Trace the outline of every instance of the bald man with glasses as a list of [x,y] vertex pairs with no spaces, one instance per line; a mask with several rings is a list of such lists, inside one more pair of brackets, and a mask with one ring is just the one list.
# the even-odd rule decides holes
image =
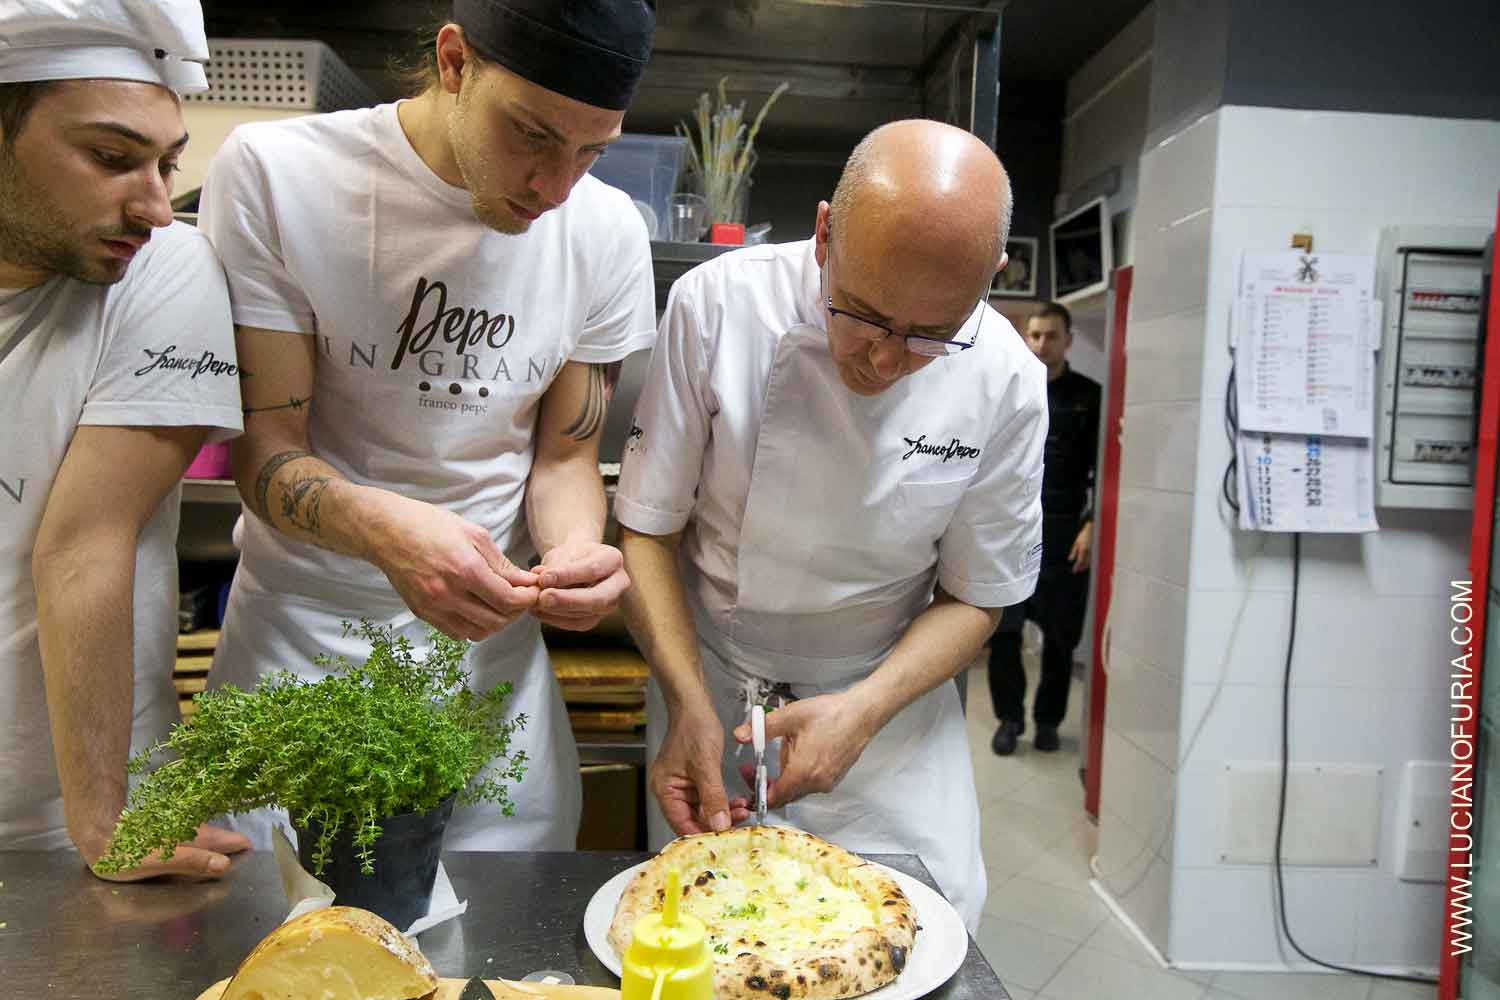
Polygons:
[[615,508],[632,589],[624,600],[628,623],[653,672],[647,711],[653,847],[678,834],[724,829],[750,816],[748,757],[726,748],[751,741],[750,708],[768,706],[769,820],[801,828],[859,852],[918,852],[972,931],[986,897],[977,800],[960,701],[950,679],[976,658],[1006,606],[1024,600],[1036,583],[1041,547],[1040,484],[1047,423],[1045,371],[1007,321],[983,302],[992,277],[1002,267],[1011,200],[1008,178],[994,153],[970,133],[932,121],[903,121],[878,128],[854,150],[831,201],[819,203],[812,240],[732,251],[687,273],[673,287],[627,445]]

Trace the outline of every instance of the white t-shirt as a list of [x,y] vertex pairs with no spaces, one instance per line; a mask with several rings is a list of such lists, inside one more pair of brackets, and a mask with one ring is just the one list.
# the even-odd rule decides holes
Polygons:
[[[220,429],[211,436],[219,440],[240,430],[242,417],[227,294],[223,273],[207,241],[190,226],[178,223],[155,231],[119,282],[105,287],[59,277],[25,290],[0,290],[0,578],[0,808],[0,849],[59,848],[68,844],[46,708],[31,563],[33,548],[54,480],[78,426],[202,426]],[[175,658],[177,590],[176,542],[180,489],[173,489],[143,529],[137,549],[134,604],[135,672],[133,752],[163,737],[179,716],[171,676]]]
[[[875,397],[857,396],[841,383],[826,342],[826,318],[812,241],[737,250],[693,269],[674,284],[630,431],[614,510],[621,525],[656,536],[681,530],[688,596],[713,629],[742,646],[801,658],[867,661],[884,653],[930,601],[934,581],[957,599],[986,608],[1018,603],[1034,590],[1040,557],[1042,453],[1047,427],[1045,370],[1005,318],[984,304],[967,322],[957,339],[977,338],[974,348],[933,362]],[[797,679],[788,664],[768,660],[756,667],[779,680]]]
[[[497,233],[475,219],[469,193],[446,183],[426,166],[406,139],[393,105],[238,127],[215,156],[204,186],[199,220],[225,262],[236,324],[316,336],[317,372],[308,432],[312,451],[354,482],[384,487],[446,508],[486,528],[517,562],[531,555],[522,505],[540,399],[565,362],[606,363],[651,345],[655,332],[650,250],[643,222],[627,195],[585,175],[566,201],[518,236]],[[390,594],[390,585],[374,565],[288,538],[253,517],[246,517],[242,563],[269,590],[344,601],[362,591]]]

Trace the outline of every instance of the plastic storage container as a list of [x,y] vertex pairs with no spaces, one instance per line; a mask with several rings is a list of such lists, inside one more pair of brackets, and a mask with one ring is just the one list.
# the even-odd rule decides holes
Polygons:
[[590,172],[600,180],[624,191],[648,210],[643,216],[649,215],[647,226],[651,239],[666,239],[668,230],[668,200],[676,190],[686,155],[687,141],[684,137],[626,134],[609,147],[608,152],[596,161]]
[[372,106],[379,102],[375,94],[326,44],[313,40],[234,38],[209,38],[210,61],[205,68],[210,88],[207,92],[183,95],[188,102],[294,109],[323,112]]

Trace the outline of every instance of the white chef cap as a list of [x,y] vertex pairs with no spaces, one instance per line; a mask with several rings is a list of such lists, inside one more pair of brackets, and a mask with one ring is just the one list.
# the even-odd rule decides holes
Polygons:
[[158,84],[180,93],[208,90],[204,66],[209,56],[200,0],[0,0],[0,83],[96,78],[134,80]]

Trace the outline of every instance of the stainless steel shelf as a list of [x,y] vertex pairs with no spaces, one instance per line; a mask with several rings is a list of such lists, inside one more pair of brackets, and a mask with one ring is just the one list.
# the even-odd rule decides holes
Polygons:
[[705,243],[683,243],[659,241],[651,241],[651,249],[655,287],[656,306],[659,311],[665,307],[668,293],[673,283],[690,269],[737,247],[728,245]]
[[233,480],[213,480],[183,479],[182,499],[184,503],[199,503],[240,505],[242,499]]
[[633,733],[605,733],[575,732],[575,739],[581,763],[622,763],[646,766],[646,751],[644,730]]

